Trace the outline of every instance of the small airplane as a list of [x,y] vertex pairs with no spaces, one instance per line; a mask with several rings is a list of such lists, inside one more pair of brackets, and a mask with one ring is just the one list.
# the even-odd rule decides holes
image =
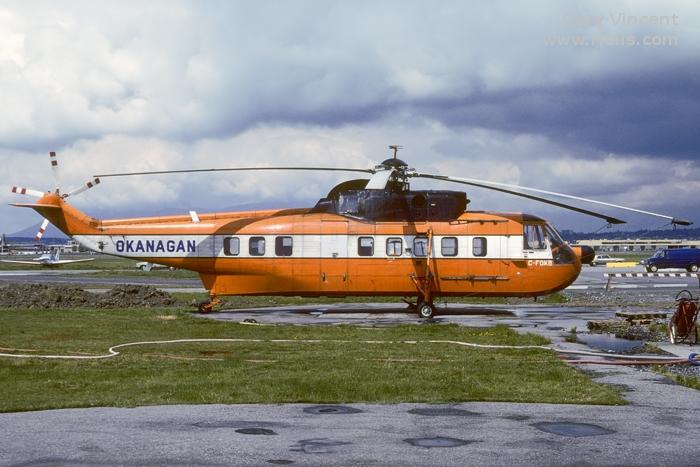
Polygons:
[[[582,264],[590,263],[595,255],[591,247],[568,245],[549,222],[531,214],[507,212],[469,211],[466,192],[441,190],[411,190],[409,180],[418,178],[436,180],[483,188],[535,200],[605,220],[608,224],[622,224],[623,220],[542,196],[572,199],[664,218],[674,225],[689,225],[693,222],[674,217],[555,192],[488,181],[418,172],[396,157],[399,145],[392,145],[393,157],[370,169],[327,167],[245,167],[101,174],[78,189],[62,194],[58,187],[49,192],[13,187],[12,192],[39,197],[37,203],[13,205],[32,208],[69,236],[94,251],[198,272],[211,298],[199,305],[199,312],[210,312],[222,296],[250,295],[325,296],[382,296],[417,297],[410,305],[421,318],[431,318],[435,314],[434,298],[442,296],[502,296],[535,297],[565,289],[578,277]],[[370,176],[341,182],[311,208],[209,213],[190,211],[188,215],[102,220],[93,218],[70,205],[65,199],[100,184],[100,177],[110,177],[229,171],[266,171],[270,170],[355,172]],[[57,159],[52,151],[51,164],[57,177]]]
[[31,261],[11,260],[0,260],[0,262],[25,264],[34,265],[38,265],[48,267],[54,267],[66,264],[91,261],[95,258],[71,260],[60,260],[60,251],[55,249],[47,253],[43,254],[37,258],[32,259]]

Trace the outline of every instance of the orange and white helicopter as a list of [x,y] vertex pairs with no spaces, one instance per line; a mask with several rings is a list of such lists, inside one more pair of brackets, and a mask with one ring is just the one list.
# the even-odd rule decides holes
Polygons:
[[[438,180],[490,189],[535,200],[600,218],[611,224],[625,223],[619,219],[540,196],[561,197],[605,205],[669,219],[675,225],[691,225],[690,221],[565,194],[481,180],[420,173],[396,157],[399,146],[390,146],[394,155],[372,169],[316,167],[250,167],[102,174],[77,190],[62,194],[58,188],[48,192],[15,187],[11,191],[38,197],[37,203],[13,205],[33,208],[70,237],[96,252],[156,263],[197,272],[211,299],[199,305],[200,312],[211,311],[220,296],[239,295],[342,296],[380,296],[417,297],[415,308],[421,318],[431,318],[436,311],[432,301],[439,296],[539,296],[564,289],[578,277],[582,264],[593,260],[593,249],[566,245],[555,228],[544,219],[528,214],[469,211],[467,195],[462,191],[410,190],[409,179],[420,178]],[[70,205],[65,199],[98,184],[100,177],[108,177],[220,171],[260,171],[265,170],[313,170],[369,173],[369,178],[348,180],[336,186],[311,208],[198,214],[192,210],[189,215],[103,220],[93,218]],[[51,153],[52,167],[57,170],[56,154]]]

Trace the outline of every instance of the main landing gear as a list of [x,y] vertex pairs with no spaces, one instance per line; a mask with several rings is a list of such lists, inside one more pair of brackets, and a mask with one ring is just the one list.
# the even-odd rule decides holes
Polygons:
[[417,307],[417,312],[419,317],[423,319],[432,319],[434,316],[436,308],[432,302],[428,302],[419,300]]
[[199,314],[200,313],[208,313],[213,311],[213,307],[221,303],[221,301],[214,294],[209,299],[202,301],[197,304]]

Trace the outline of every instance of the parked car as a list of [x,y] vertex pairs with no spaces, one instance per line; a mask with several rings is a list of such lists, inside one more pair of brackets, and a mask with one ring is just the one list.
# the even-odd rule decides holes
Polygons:
[[675,248],[673,249],[663,249],[657,250],[655,254],[650,258],[646,260],[645,264],[647,272],[655,272],[660,269],[677,268],[683,268],[690,272],[698,272],[700,269],[700,249],[694,248]]
[[175,268],[155,263],[145,262],[139,262],[135,264],[137,268],[147,272],[152,270],[163,269],[175,270]]
[[606,254],[595,255],[593,260],[590,264],[591,266],[604,265],[609,263],[624,262],[625,260],[624,258],[612,257]]

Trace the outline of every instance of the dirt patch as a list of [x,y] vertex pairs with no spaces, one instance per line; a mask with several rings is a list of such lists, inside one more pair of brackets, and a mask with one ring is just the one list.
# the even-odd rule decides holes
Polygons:
[[76,287],[61,285],[33,284],[11,284],[0,288],[0,307],[6,308],[47,309],[80,307],[101,308],[156,307],[179,305],[177,300],[170,295],[151,286],[129,285],[119,285],[103,294],[95,294]]

